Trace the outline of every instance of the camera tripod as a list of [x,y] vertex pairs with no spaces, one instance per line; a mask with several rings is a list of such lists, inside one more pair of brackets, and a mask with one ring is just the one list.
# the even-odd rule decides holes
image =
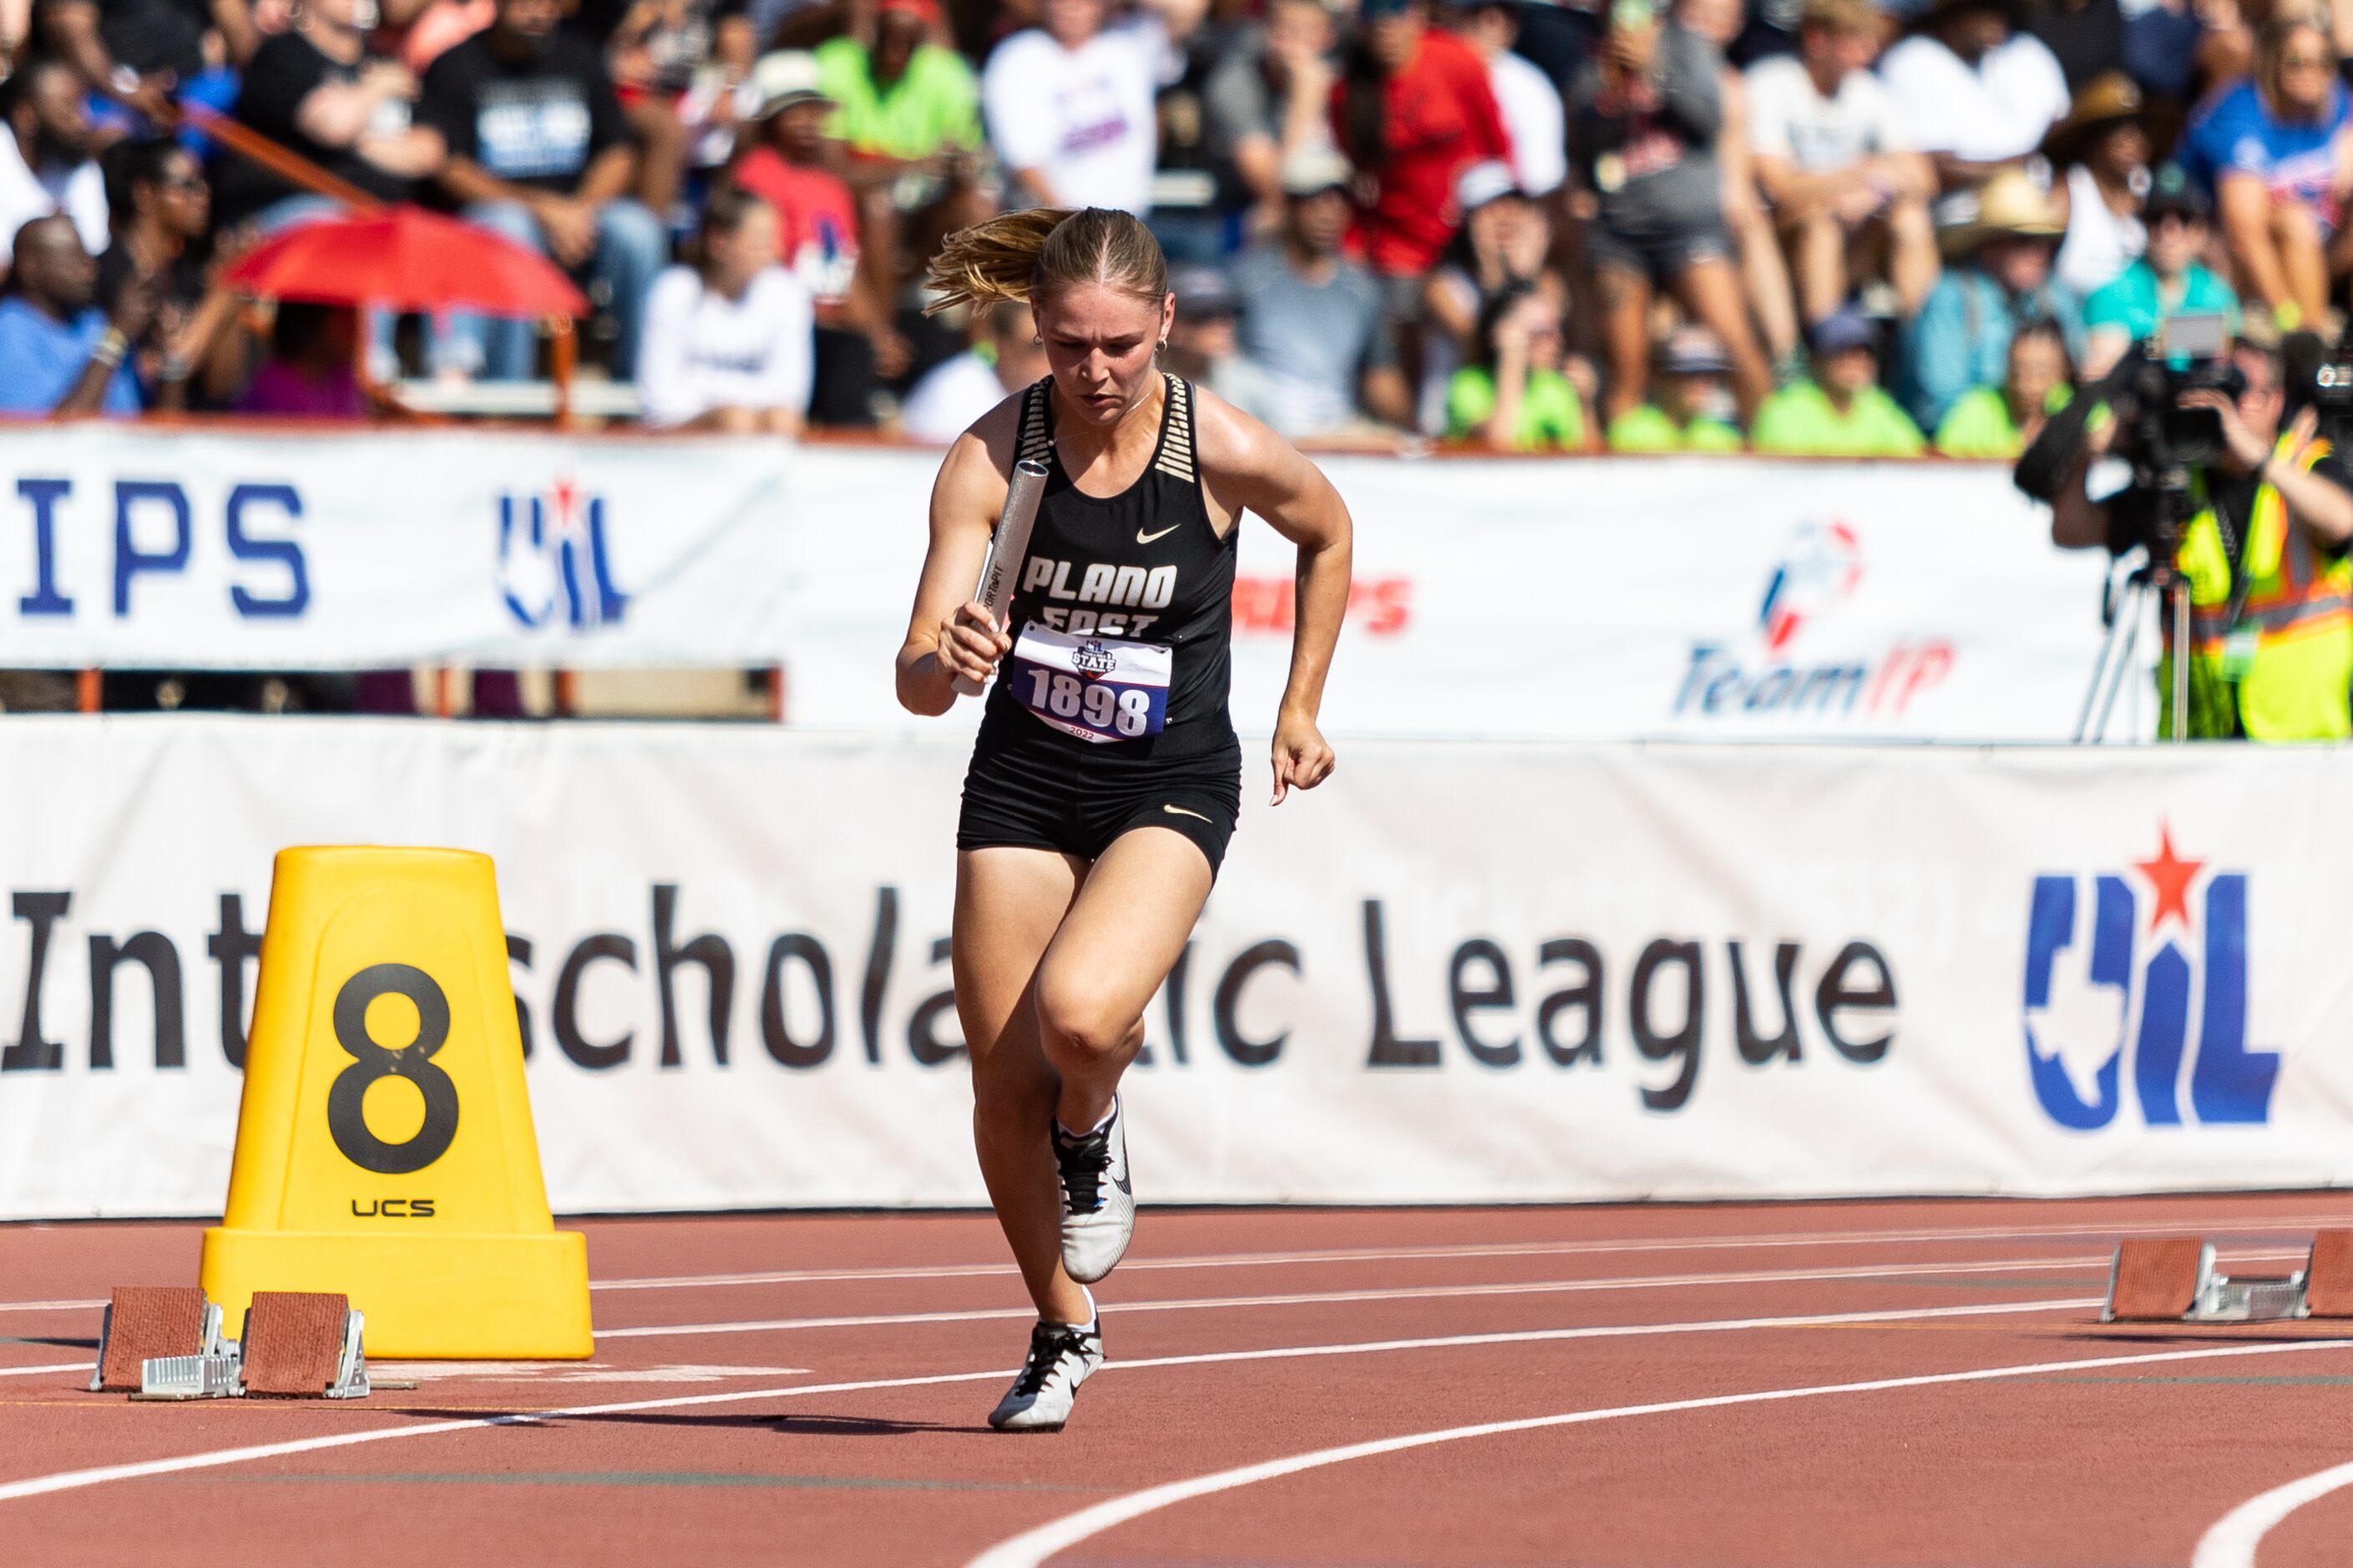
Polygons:
[[2089,683],[2074,738],[2075,744],[2105,735],[2115,700],[2131,667],[2144,605],[2153,600],[2170,618],[2173,658],[2170,686],[2170,740],[2179,744],[2186,740],[2189,700],[2190,598],[2189,580],[2172,564],[2172,552],[2150,548],[2142,563],[2129,571],[2119,590],[2112,576],[2106,591],[2107,632]]

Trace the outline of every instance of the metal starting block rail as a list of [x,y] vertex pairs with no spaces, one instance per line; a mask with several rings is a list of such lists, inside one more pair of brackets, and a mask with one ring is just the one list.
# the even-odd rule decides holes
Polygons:
[[2252,1322],[2317,1318],[2353,1318],[2353,1230],[2320,1232],[2316,1237],[2305,1268],[2284,1275],[2225,1275],[2217,1270],[2215,1247],[2195,1237],[2126,1240],[2116,1249],[2102,1322]]

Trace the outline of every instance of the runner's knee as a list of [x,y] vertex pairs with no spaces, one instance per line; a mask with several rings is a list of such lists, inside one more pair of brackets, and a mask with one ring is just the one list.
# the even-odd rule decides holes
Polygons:
[[1048,1058],[1060,1066],[1082,1067],[1116,1055],[1124,1046],[1136,1020],[1115,1012],[1092,988],[1075,977],[1067,977],[1050,964],[1038,976],[1036,1000],[1041,1038]]

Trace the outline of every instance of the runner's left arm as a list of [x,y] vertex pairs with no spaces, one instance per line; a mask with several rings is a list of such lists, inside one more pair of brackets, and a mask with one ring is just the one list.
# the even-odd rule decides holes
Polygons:
[[1289,676],[1276,721],[1272,752],[1272,804],[1280,805],[1291,788],[1312,789],[1330,775],[1337,761],[1317,724],[1326,676],[1349,599],[1354,524],[1337,490],[1315,465],[1258,420],[1205,392],[1199,397],[1198,433],[1205,479],[1216,500],[1232,509],[1237,523],[1243,510],[1258,514],[1297,548],[1294,631]]

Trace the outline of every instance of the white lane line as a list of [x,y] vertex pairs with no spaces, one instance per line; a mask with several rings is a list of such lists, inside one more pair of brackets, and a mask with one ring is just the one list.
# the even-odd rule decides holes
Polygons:
[[[2353,1225],[2353,1211],[2330,1215],[2269,1219],[2218,1218],[2114,1224],[1862,1231],[1836,1231],[1633,1238],[1553,1243],[1435,1245],[1411,1247],[1303,1250],[1127,1258],[1121,1272],[1352,1263],[1827,1247],[1886,1244],[1924,1244],[2183,1234],[2263,1235]],[[786,1270],[592,1280],[592,1291],[617,1291],[811,1283],[1014,1276],[1010,1262],[858,1268]]]
[[[1136,1300],[1102,1300],[1103,1307],[1115,1316],[1154,1311],[1237,1310],[1249,1308],[1579,1293],[1823,1281],[1862,1281],[1975,1274],[2032,1273],[2106,1266],[2110,1258],[2104,1254],[2076,1257],[1847,1267],[1822,1268],[1503,1282],[1488,1284],[1403,1287],[1229,1297]],[[712,1335],[852,1327],[871,1327],[1027,1320],[1035,1316],[1034,1307],[1021,1307],[651,1325],[597,1331],[596,1340]],[[2242,1258],[2282,1255],[2242,1254]]]
[[31,1376],[45,1373],[86,1372],[94,1370],[96,1363],[48,1363],[37,1365],[0,1368],[0,1377]]
[[[965,1568],[1036,1568],[1055,1554],[1120,1525],[1181,1502],[1311,1470],[1415,1448],[1469,1439],[1636,1417],[1845,1394],[1895,1391],[2195,1359],[2353,1349],[2353,1342],[2232,1345],[2134,1355],[2111,1356],[1755,1391],[1596,1409],[1448,1428],[1316,1450],[1155,1486],[1084,1509],[1002,1542],[970,1560]],[[2252,1563],[2252,1540],[2245,1556],[2207,1559],[2203,1543],[2192,1568],[2240,1568]],[[2353,1465],[2310,1479],[2314,1482],[2343,1472],[2353,1480]]]
[[0,1311],[22,1311],[28,1312],[78,1310],[103,1308],[109,1303],[103,1300],[40,1300],[16,1302],[0,1302]]
[[[492,1415],[306,1438],[65,1472],[0,1484],[0,1502],[110,1483],[374,1443],[491,1427],[649,1410],[696,1407],[761,1400],[992,1381],[1011,1377],[1014,1368],[898,1378],[774,1387]],[[2033,1300],[1788,1317],[1602,1326],[1273,1348],[1118,1361],[1106,1363],[1102,1372],[1590,1339],[1772,1329],[1829,1327],[1968,1316],[2045,1312],[2096,1306],[2096,1299]]]
[[2353,1483],[2353,1463],[2343,1463],[2261,1493],[2238,1506],[2210,1528],[2196,1546],[2190,1568],[2253,1568],[2259,1545],[2266,1535],[2295,1510]]

